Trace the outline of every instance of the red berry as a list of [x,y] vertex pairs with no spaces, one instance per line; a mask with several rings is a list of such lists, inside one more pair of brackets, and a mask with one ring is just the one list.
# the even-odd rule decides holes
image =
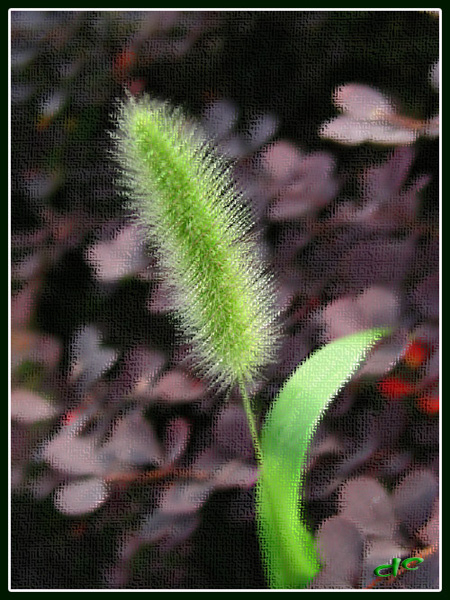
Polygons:
[[431,396],[433,395],[426,395],[417,399],[417,405],[420,410],[425,413],[429,415],[436,415],[439,411],[439,398],[437,395]]
[[79,409],[76,409],[72,411],[68,411],[63,417],[63,424],[67,426],[71,424],[73,421],[79,417]]
[[397,376],[391,375],[382,380],[379,384],[379,388],[382,394],[386,397],[390,399],[399,399],[410,394],[414,391],[413,385]]
[[113,68],[113,72],[116,78],[120,79],[126,75],[131,69],[134,65],[136,60],[135,52],[129,49],[123,49],[120,53],[115,56]]
[[428,350],[427,346],[424,342],[418,341],[412,341],[408,346],[403,356],[403,360],[408,366],[412,368],[416,368],[423,364],[426,360],[428,355]]

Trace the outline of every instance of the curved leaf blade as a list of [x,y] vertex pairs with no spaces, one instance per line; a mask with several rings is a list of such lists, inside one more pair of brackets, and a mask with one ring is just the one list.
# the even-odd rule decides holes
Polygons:
[[329,403],[351,377],[376,342],[389,333],[387,328],[376,328],[340,338],[321,348],[299,366],[280,391],[265,421],[261,436],[261,445],[263,464],[256,491],[258,530],[263,558],[270,587],[277,589],[300,589],[305,587],[320,570],[320,564],[313,537],[305,524],[303,512],[300,506],[300,489],[310,443],[322,415]]

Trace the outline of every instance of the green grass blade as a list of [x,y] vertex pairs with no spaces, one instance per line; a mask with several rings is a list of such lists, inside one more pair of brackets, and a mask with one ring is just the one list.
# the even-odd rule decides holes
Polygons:
[[330,402],[356,370],[372,346],[390,331],[386,329],[376,328],[338,339],[320,349],[298,367],[279,393],[265,421],[261,436],[261,445],[263,465],[256,489],[258,530],[263,558],[270,587],[277,589],[300,589],[305,587],[321,569],[312,534],[308,531],[300,503],[300,490],[309,446],[322,414]]

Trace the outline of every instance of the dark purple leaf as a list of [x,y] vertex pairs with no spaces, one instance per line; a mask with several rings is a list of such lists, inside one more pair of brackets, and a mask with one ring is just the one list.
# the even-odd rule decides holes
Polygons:
[[84,480],[62,485],[57,491],[55,495],[55,506],[61,512],[69,516],[76,516],[92,512],[98,508],[105,502],[108,492],[106,484],[102,479],[96,478],[91,478]]
[[203,117],[205,126],[210,133],[219,138],[223,137],[233,129],[237,121],[238,115],[238,108],[232,101],[225,99],[220,99],[207,107],[204,112]]
[[180,481],[172,483],[168,490],[162,494],[160,511],[164,514],[176,515],[194,513],[206,502],[215,485],[214,481],[210,480],[204,481]]
[[195,401],[201,399],[204,395],[206,391],[206,385],[200,380],[194,378],[182,369],[176,368],[164,375],[157,383],[151,392],[152,397],[160,399],[170,404],[181,404]]
[[437,273],[427,277],[414,287],[410,295],[412,300],[420,312],[423,318],[427,319],[438,320],[439,318],[439,274]]
[[367,477],[360,477],[345,483],[340,492],[340,512],[341,516],[356,524],[365,534],[379,538],[389,538],[392,534],[395,523],[395,514],[391,499],[385,489],[374,479]]
[[185,451],[189,440],[190,432],[190,425],[188,421],[182,417],[178,417],[170,422],[166,427],[165,431],[164,442],[166,462],[173,463],[181,457]]
[[337,581],[342,580],[351,583],[359,574],[364,544],[363,536],[354,523],[347,520],[341,516],[337,516],[324,521],[321,525],[317,534],[317,546],[319,555],[325,566],[329,575],[334,574]]
[[396,514],[402,525],[411,535],[416,534],[418,530],[431,515],[432,508],[439,492],[439,487],[438,482],[434,474],[429,471],[424,470],[422,471],[416,471],[407,475],[395,489],[393,495],[393,503]]
[[41,421],[52,419],[60,412],[43,397],[27,389],[17,389],[11,392],[11,417],[15,420],[28,425]]
[[151,464],[156,466],[163,464],[163,452],[159,441],[151,426],[143,417],[141,410],[136,410],[119,420],[115,426],[108,442],[102,446],[101,455],[105,464],[108,464],[110,468],[126,465],[130,465],[134,466]]

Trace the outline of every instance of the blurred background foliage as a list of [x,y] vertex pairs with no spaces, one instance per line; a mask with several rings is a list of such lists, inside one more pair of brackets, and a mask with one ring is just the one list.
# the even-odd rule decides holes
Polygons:
[[[254,524],[253,485],[257,475],[245,419],[237,393],[228,400],[191,375],[186,365],[189,345],[179,345],[153,254],[127,213],[114,182],[115,168],[108,154],[115,104],[127,88],[133,95],[145,92],[186,108],[203,126],[235,165],[235,177],[253,207],[265,256],[279,283],[279,299],[286,335],[279,359],[254,391],[262,414],[295,366],[323,343],[367,326],[395,325],[395,335],[379,347],[333,404],[318,430],[307,473],[307,508],[326,565],[311,587],[366,587],[376,566],[437,545],[438,538],[439,146],[436,136],[415,134],[433,123],[439,108],[435,81],[430,73],[439,56],[439,20],[433,12],[233,11],[38,11],[11,11],[12,437],[12,588],[82,589],[103,588],[265,588]],[[320,135],[322,125],[337,116],[333,92],[352,83],[361,84],[359,103],[385,93],[393,102],[399,129],[411,133],[415,143],[400,144],[388,139],[375,144],[342,144]],[[380,587],[437,588],[438,564],[435,552],[417,570],[381,583]]]

